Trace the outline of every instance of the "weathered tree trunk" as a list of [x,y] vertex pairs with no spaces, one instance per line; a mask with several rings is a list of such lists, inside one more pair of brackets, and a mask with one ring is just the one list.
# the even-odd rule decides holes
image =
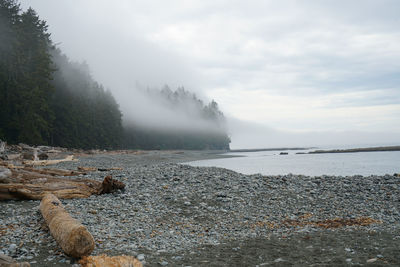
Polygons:
[[104,255],[101,255],[97,256],[92,256],[84,257],[78,262],[80,263],[82,267],[141,267],[143,266],[141,262],[135,258],[131,256],[115,256],[111,257]]
[[103,182],[89,179],[75,179],[52,176],[56,174],[65,175],[71,175],[71,171],[56,171],[52,169],[48,171],[44,169],[38,170],[33,170],[30,168],[16,168],[11,170],[12,176],[0,179],[0,200],[19,199],[33,199],[40,200],[47,193],[51,193],[62,199],[73,198],[86,198],[93,194],[97,194],[110,193],[125,187],[123,183],[113,179],[110,175],[106,177]]
[[63,159],[51,160],[36,160],[23,161],[23,164],[33,166],[46,166],[56,164],[61,162],[72,161],[78,161],[76,158],[75,160],[73,155],[70,155]]
[[75,258],[78,258],[89,255],[93,250],[95,245],[93,237],[81,223],[75,219],[72,218],[64,209],[59,199],[52,194],[46,194],[41,201],[40,206],[40,210],[47,224],[52,235],[63,250],[68,255]]
[[23,262],[19,263],[17,262],[12,258],[3,254],[0,254],[0,267],[30,267],[30,264],[27,262]]

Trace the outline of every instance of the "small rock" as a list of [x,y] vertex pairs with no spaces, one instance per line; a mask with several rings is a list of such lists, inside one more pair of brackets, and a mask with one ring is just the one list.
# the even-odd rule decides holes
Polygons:
[[139,261],[143,261],[145,258],[144,254],[139,254],[137,257],[137,258]]
[[0,179],[6,179],[10,177],[11,177],[12,173],[11,172],[8,168],[2,167],[0,165]]
[[11,244],[8,249],[11,253],[15,253],[16,252],[16,248],[17,248],[16,244]]
[[368,259],[367,262],[368,263],[372,263],[378,260],[376,259],[378,258],[370,258],[372,259]]
[[277,263],[279,262],[281,262],[285,261],[281,258],[278,258],[273,261]]

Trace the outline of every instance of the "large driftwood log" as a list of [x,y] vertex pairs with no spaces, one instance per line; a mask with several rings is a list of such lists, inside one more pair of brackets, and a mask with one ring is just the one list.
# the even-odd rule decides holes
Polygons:
[[74,198],[86,198],[94,194],[110,193],[125,187],[123,183],[113,179],[111,176],[107,176],[102,182],[94,180],[80,178],[76,179],[52,176],[57,173],[61,175],[71,175],[70,171],[56,171],[51,168],[48,172],[44,169],[38,170],[33,170],[29,168],[16,168],[14,169],[10,169],[12,174],[11,177],[5,178],[0,181],[0,200],[21,199],[33,199],[40,200],[47,193],[52,193],[58,197],[63,199]]
[[23,164],[31,166],[46,166],[61,163],[59,162],[74,161],[78,161],[78,159],[74,159],[74,156],[72,155],[70,155],[63,159],[47,160],[33,160],[23,161]]
[[66,212],[58,198],[52,194],[46,194],[40,202],[40,210],[47,224],[52,235],[63,250],[68,255],[75,258],[78,258],[89,255],[93,250],[95,245],[93,237],[83,225],[78,221],[70,216],[68,212]]
[[101,255],[97,256],[92,256],[84,257],[78,262],[80,263],[82,267],[141,267],[143,266],[141,262],[137,259],[131,256],[115,256],[111,257],[104,255]]

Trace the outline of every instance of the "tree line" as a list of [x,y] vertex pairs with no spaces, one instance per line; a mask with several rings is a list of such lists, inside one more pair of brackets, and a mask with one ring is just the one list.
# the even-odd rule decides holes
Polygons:
[[[122,127],[122,115],[119,106],[110,91],[106,89],[92,78],[87,64],[72,62],[51,40],[47,25],[32,8],[22,11],[18,2],[14,0],[0,0],[0,138],[11,143],[17,143],[21,142],[36,145],[48,145],[75,148],[141,148],[145,149],[156,148],[185,148],[189,149],[229,147],[229,139],[226,133],[216,136],[197,135],[193,133],[184,133],[179,136],[168,132],[156,132],[133,125]],[[210,106],[198,106],[204,109],[205,116],[223,117],[215,103]],[[222,145],[215,145],[220,141]]]

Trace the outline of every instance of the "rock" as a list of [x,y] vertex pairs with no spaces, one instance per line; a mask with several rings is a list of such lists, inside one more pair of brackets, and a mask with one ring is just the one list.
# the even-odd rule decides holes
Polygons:
[[22,158],[26,160],[34,160],[34,153],[32,152],[25,152],[23,153],[22,154]]
[[4,180],[8,180],[11,176],[12,175],[11,171],[7,168],[0,166],[0,183],[4,183],[2,182],[3,178]]
[[14,254],[16,252],[16,248],[17,248],[16,244],[10,244],[9,248],[8,249],[10,252]]
[[42,152],[42,154],[41,152],[38,156],[39,160],[47,160],[49,157],[47,154]]
[[377,258],[370,258],[372,259],[368,259],[367,262],[368,263],[372,263],[377,261]]
[[145,258],[144,254],[139,254],[137,257],[137,258],[139,261],[143,261]]
[[288,152],[280,152],[279,156],[280,155],[288,155]]

